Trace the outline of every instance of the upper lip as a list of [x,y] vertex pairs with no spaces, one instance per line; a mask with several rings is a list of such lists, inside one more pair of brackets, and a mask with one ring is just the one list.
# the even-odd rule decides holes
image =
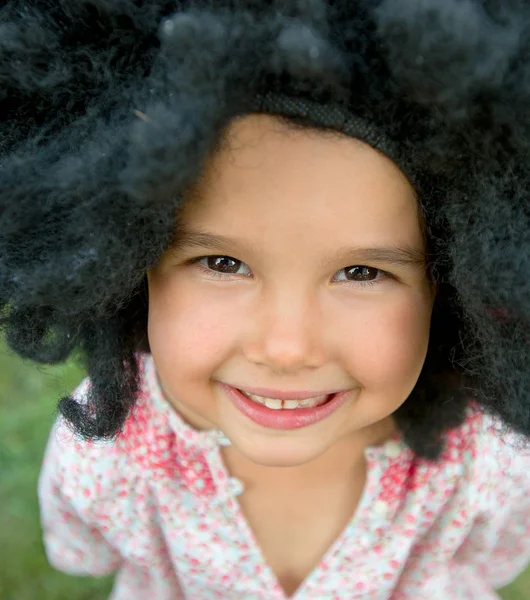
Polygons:
[[267,388],[258,388],[250,387],[232,386],[241,391],[263,397],[272,399],[289,400],[301,400],[334,394],[343,391],[343,389],[316,391],[301,390],[285,391],[278,390]]

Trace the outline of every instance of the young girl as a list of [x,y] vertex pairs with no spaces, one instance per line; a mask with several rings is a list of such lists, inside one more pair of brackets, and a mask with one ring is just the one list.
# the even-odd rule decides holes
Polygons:
[[45,547],[52,565],[69,573],[97,576],[116,572],[112,600],[192,600],[493,599],[530,561],[530,377],[530,229],[529,190],[530,10],[523,2],[383,0],[379,2],[183,2],[108,0],[25,2],[11,0],[0,11],[0,209],[0,298],[3,330],[13,350],[44,364],[79,356],[89,375],[71,397],[63,398],[45,456],[39,487]]

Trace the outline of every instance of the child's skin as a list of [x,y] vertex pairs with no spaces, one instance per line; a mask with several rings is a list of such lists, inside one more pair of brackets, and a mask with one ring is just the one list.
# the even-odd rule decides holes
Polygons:
[[[149,342],[161,385],[169,401],[189,423],[199,429],[221,428],[233,443],[221,451],[229,471],[245,483],[239,503],[266,560],[287,593],[293,593],[352,518],[367,478],[363,447],[379,443],[396,431],[391,414],[405,401],[418,379],[427,351],[430,321],[435,291],[425,274],[425,245],[416,198],[405,176],[388,158],[357,140],[309,131],[294,132],[272,116],[252,115],[233,121],[228,131],[228,141],[209,162],[202,178],[186,200],[180,222],[184,229],[224,236],[232,241],[219,246],[183,244],[167,253],[149,275]],[[217,382],[239,387],[252,386],[286,391],[352,389],[350,400],[324,420],[295,430],[273,430],[254,423],[235,408]],[[341,248],[407,247],[419,257],[415,264],[397,265],[381,260],[367,260],[360,250],[338,257]],[[206,255],[227,256],[242,262],[223,262],[234,274],[221,279],[189,260]],[[377,280],[374,286],[359,284],[359,273],[346,269],[356,265],[369,266],[368,279]],[[392,273],[398,280],[383,277],[377,269]],[[216,262],[203,260],[201,264],[216,268]]]
[[[149,275],[149,342],[161,383],[168,398],[187,421],[198,429],[221,428],[232,441],[231,453],[262,467],[309,467],[330,458],[338,445],[365,446],[368,432],[389,428],[392,413],[404,402],[415,385],[425,359],[434,294],[422,263],[425,247],[415,193],[403,174],[391,160],[357,140],[309,131],[291,131],[274,116],[249,115],[233,122],[228,131],[229,147],[225,144],[209,163],[181,215],[181,224],[187,229],[224,236],[234,241],[221,246],[183,247],[167,252]],[[268,429],[252,422],[235,408],[216,382],[239,387],[252,386],[288,390],[352,389],[351,400],[323,421],[295,430]],[[361,251],[336,259],[341,247],[409,247],[420,256],[419,264],[402,266],[364,258]],[[200,268],[208,263],[187,264],[190,259],[207,255],[228,256],[241,262],[225,264],[235,273],[222,279]],[[372,266],[368,276],[376,285],[362,285],[346,268],[356,265]],[[377,268],[394,274],[400,281],[383,278]]]

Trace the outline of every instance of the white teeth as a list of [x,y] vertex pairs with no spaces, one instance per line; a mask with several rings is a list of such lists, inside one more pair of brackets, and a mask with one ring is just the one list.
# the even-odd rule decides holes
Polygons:
[[323,403],[327,400],[328,396],[320,396],[318,397],[300,400],[284,400],[267,398],[244,392],[241,392],[246,396],[253,401],[266,406],[271,409],[276,410],[282,409],[313,408]]
[[297,408],[302,405],[303,401],[299,402],[295,400],[286,400],[281,404],[283,404],[283,408],[288,409],[293,409]]
[[271,399],[267,398],[264,403],[266,407],[270,408],[271,409],[277,410],[282,408],[282,400],[276,399]]

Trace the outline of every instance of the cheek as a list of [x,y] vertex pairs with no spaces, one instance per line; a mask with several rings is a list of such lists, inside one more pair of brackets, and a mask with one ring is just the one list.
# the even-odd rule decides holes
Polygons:
[[154,277],[150,281],[148,331],[149,341],[154,360],[161,369],[171,369],[175,375],[199,376],[212,371],[225,360],[235,338],[233,310],[227,303],[219,302],[215,303],[212,298],[207,298],[191,286],[181,281],[161,281]]
[[421,370],[428,348],[431,309],[429,302],[419,301],[413,297],[405,297],[396,301],[389,302],[387,306],[375,308],[372,314],[366,314],[349,337],[354,340],[352,358],[355,373],[359,375],[359,381],[368,387],[372,384],[380,387],[402,385],[408,387],[415,384]]

